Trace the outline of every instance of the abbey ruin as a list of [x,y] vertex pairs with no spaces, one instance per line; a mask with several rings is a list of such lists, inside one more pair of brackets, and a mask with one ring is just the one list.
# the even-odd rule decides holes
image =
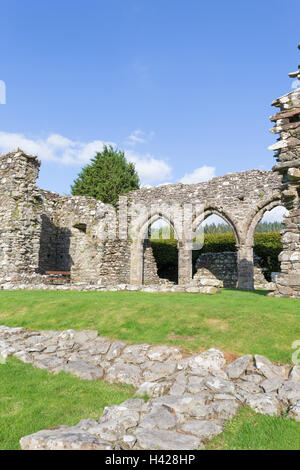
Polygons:
[[[201,222],[211,214],[220,215],[230,226],[235,234],[237,253],[237,288],[245,290],[254,289],[254,273],[253,250],[255,228],[265,213],[282,204],[290,213],[284,220],[285,226],[282,238],[283,250],[280,256],[281,274],[276,277],[275,296],[300,297],[300,88],[295,89],[272,103],[281,110],[270,119],[275,122],[274,133],[280,133],[280,139],[272,148],[278,161],[272,171],[254,170],[217,177],[207,182],[195,184],[173,184],[138,190],[121,197],[116,209],[92,198],[63,196],[36,187],[40,164],[37,157],[29,155],[18,149],[0,157],[0,286],[5,289],[24,288],[49,288],[49,276],[56,272],[71,274],[68,288],[97,289],[127,289],[131,290],[158,285],[163,290],[213,293],[217,291],[220,285],[217,278],[198,275],[193,278],[192,261],[192,239]],[[172,285],[158,278],[157,268],[151,247],[147,240],[148,228],[159,219],[167,221],[174,230],[178,243],[178,285]],[[175,204],[178,208],[202,206],[201,214],[192,208],[189,218],[184,222],[189,224],[191,235],[187,237],[170,208]],[[135,207],[151,208],[151,210],[142,210],[138,215]],[[300,79],[300,70],[290,75],[294,78]],[[134,229],[128,237],[128,226],[133,225]]]

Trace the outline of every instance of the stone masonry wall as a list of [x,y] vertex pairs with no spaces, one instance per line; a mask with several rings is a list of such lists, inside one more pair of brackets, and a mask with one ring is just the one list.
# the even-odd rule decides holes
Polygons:
[[[19,150],[0,157],[0,286],[10,285],[14,283],[38,285],[46,281],[46,271],[71,271],[71,281],[74,285],[109,286],[120,284],[161,284],[165,282],[158,277],[156,264],[151,247],[144,247],[145,229],[151,222],[146,218],[143,228],[138,226],[136,235],[127,239],[119,236],[119,222],[120,210],[88,197],[78,197],[62,196],[36,187],[40,163],[38,159]],[[128,224],[136,224],[133,204],[141,204],[146,208],[157,205],[159,214],[169,221],[168,204],[177,203],[180,207],[189,202],[204,204],[204,213],[205,217],[213,213],[220,215],[231,225],[236,237],[238,253],[238,276],[240,288],[253,289],[253,229],[265,212],[273,206],[281,204],[280,195],[281,176],[271,172],[253,170],[246,172],[226,175],[207,182],[193,185],[167,185],[149,189],[138,190],[127,195]],[[192,282],[192,261],[191,252],[184,239],[178,239],[179,270],[178,274],[180,286],[189,286]],[[198,222],[193,218],[192,223],[194,229]]]
[[37,158],[26,155],[20,151],[0,156],[0,277],[3,278],[7,277],[17,279],[20,273],[33,273],[38,263],[38,259],[40,232],[39,212],[40,204],[40,199],[35,187],[35,182],[38,175],[40,163]]
[[[127,195],[130,207],[137,205],[151,209],[151,216],[147,214],[136,223],[136,238],[134,242],[134,248],[131,253],[131,267],[138,267],[131,271],[131,283],[140,284],[143,278],[142,261],[142,251],[143,235],[151,224],[160,217],[169,222],[173,226],[178,243],[179,266],[178,275],[178,281],[180,285],[188,285],[192,280],[192,258],[188,240],[182,239],[178,229],[178,224],[171,210],[177,205],[179,213],[188,203],[195,206],[203,204],[204,218],[212,214],[216,214],[223,218],[232,228],[235,235],[238,255],[238,285],[240,289],[250,290],[254,288],[254,275],[253,254],[254,234],[256,226],[266,212],[274,207],[281,205],[280,182],[280,175],[266,171],[252,170],[244,172],[231,174],[215,178],[207,182],[187,185],[183,184],[176,184],[164,185],[152,188],[146,188],[132,192]],[[194,232],[201,221],[195,210],[192,214],[191,226]],[[135,218],[133,214],[131,223]]]
[[73,282],[80,282],[104,285],[126,282],[129,276],[129,246],[127,242],[113,239],[114,232],[119,228],[115,225],[115,216],[113,208],[91,198],[81,197],[62,197],[50,192],[41,191],[43,203],[43,217],[46,222],[45,226],[46,230],[41,232],[41,251],[42,256],[39,268],[45,271],[50,269],[54,265],[56,270],[70,270]]
[[[278,297],[289,297],[300,298],[300,88],[298,87],[289,93],[275,100],[272,105],[279,108],[279,112],[270,119],[276,124],[272,130],[273,134],[281,134],[277,142],[269,148],[275,152],[275,157],[278,163],[273,168],[274,172],[278,172],[282,177],[282,199],[283,203],[290,213],[284,220],[285,225],[282,237],[283,250],[279,258],[281,262],[281,274],[276,277],[276,288],[275,295]],[[290,77],[300,81],[300,63],[298,70],[290,74]]]
[[[221,252],[219,253],[204,253],[199,256],[196,262],[197,273],[204,268],[208,270],[218,279],[223,282],[223,287],[228,288],[236,288],[238,279],[237,264],[237,252]],[[273,283],[268,282],[264,275],[264,270],[260,265],[260,258],[254,254],[254,287],[257,289],[268,289],[273,288]]]

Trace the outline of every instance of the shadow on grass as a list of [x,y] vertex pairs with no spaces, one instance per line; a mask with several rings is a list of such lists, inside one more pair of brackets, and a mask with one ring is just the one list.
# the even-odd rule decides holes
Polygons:
[[244,293],[256,294],[262,296],[267,296],[267,294],[271,291],[265,290],[247,290],[233,289],[225,288],[224,290],[228,291],[229,292],[235,293],[239,292]]

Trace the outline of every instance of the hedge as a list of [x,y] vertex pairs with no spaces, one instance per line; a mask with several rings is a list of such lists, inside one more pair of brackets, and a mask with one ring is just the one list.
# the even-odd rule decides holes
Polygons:
[[[271,232],[267,233],[256,233],[254,237],[254,253],[261,258],[261,266],[267,268],[266,276],[270,279],[271,272],[276,272],[280,271],[280,264],[278,260],[278,256],[282,249],[280,233],[276,232]],[[158,272],[159,276],[175,281],[174,272],[177,277],[178,265],[177,240],[171,239],[169,240],[151,240],[151,244],[158,268]],[[201,250],[193,251],[193,268],[198,257],[201,253],[212,252],[236,251],[235,240],[233,233],[214,233],[214,234],[204,234],[204,245]]]

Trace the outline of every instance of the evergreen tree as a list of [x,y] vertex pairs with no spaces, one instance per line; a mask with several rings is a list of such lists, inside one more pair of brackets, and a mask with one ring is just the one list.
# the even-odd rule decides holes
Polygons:
[[116,204],[120,195],[139,188],[139,178],[133,163],[128,163],[125,158],[123,151],[114,149],[105,145],[103,151],[99,153],[92,159],[90,164],[86,165],[81,171],[71,187],[71,191],[72,195],[89,196],[107,203],[114,205]]

